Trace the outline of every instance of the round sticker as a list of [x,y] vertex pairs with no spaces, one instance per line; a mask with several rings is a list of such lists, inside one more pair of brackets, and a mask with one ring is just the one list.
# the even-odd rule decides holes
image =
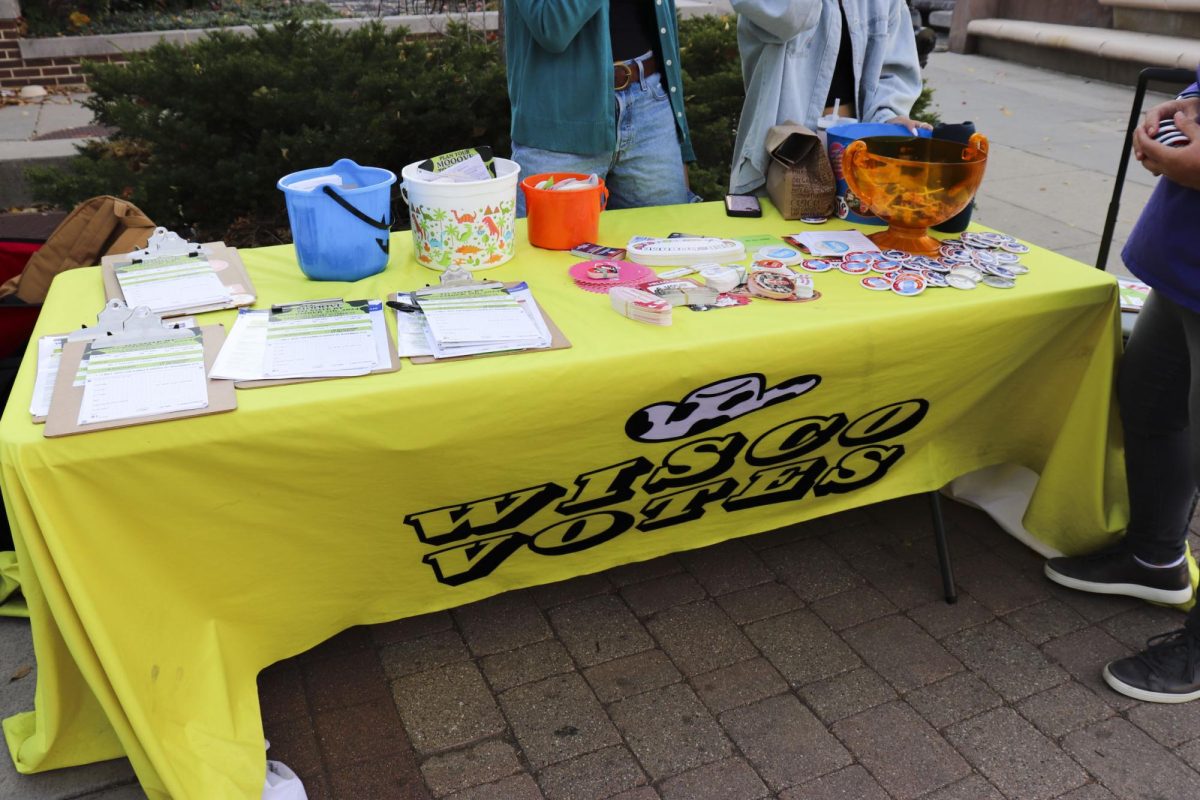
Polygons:
[[1009,289],[1015,287],[1015,282],[1012,278],[1007,278],[997,275],[990,274],[984,276],[982,282],[991,287],[1005,289]]
[[755,260],[753,266],[758,269],[773,270],[780,270],[785,266],[781,261],[773,259],[761,259],[759,260]]
[[994,265],[987,267],[987,272],[991,275],[1011,280],[1016,278],[1016,273],[1002,265]]
[[977,282],[972,278],[957,271],[953,271],[944,277],[949,287],[965,290],[976,288]]
[[868,262],[877,260],[880,256],[879,252],[861,251],[852,251],[843,255],[843,261],[860,262]]
[[948,286],[946,276],[938,272],[930,272],[925,277],[927,287],[932,288],[943,288]]
[[586,271],[587,278],[598,280],[614,280],[618,278],[620,271],[619,266],[612,262],[599,261],[589,265]]
[[993,253],[989,250],[979,250],[972,253],[972,259],[975,264],[982,266],[991,266],[999,263]]
[[815,225],[824,224],[829,219],[825,216],[817,215],[803,215],[799,218],[802,223]]
[[1016,275],[1020,275],[1027,274],[1029,271],[1028,267],[1019,261],[1005,265],[1008,270]]
[[890,291],[892,288],[892,281],[883,276],[873,275],[862,278],[861,285],[865,288],[877,291]]
[[860,275],[870,271],[870,265],[862,262],[844,261],[839,265],[839,269],[844,273],[854,275]]
[[802,260],[805,256],[800,251],[786,246],[773,245],[760,248],[757,252],[756,259],[763,260],[774,260],[784,264],[796,263]]
[[788,299],[795,295],[797,286],[796,281],[792,276],[776,272],[762,271],[752,272],[747,285],[752,294],[773,299]]
[[1003,243],[1000,245],[1001,249],[1009,253],[1018,254],[1024,254],[1029,252],[1030,248],[1026,245],[1015,241]]
[[897,294],[903,296],[914,296],[924,292],[926,284],[923,277],[909,274],[899,275],[892,285],[892,291]]
[[799,264],[802,268],[810,272],[825,272],[834,268],[835,263],[831,261],[819,259],[808,259]]

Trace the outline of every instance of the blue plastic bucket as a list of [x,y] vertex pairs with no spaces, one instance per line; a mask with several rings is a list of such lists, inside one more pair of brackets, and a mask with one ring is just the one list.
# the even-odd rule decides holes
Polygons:
[[[309,279],[333,281],[355,281],[383,271],[387,265],[391,224],[390,187],[398,177],[387,169],[361,166],[349,159],[341,159],[330,166],[299,171],[285,176],[276,185],[284,193],[292,235],[300,268]],[[296,189],[297,184],[308,184]]]
[[[875,216],[863,213],[862,203],[849,191],[842,169],[842,155],[846,147],[855,140],[878,136],[912,136],[911,130],[903,126],[883,123],[852,123],[843,125],[838,125],[827,130],[828,153],[835,177],[835,212],[838,217],[853,223],[883,225],[884,221]],[[931,132],[926,129],[918,129],[918,136],[929,138]]]

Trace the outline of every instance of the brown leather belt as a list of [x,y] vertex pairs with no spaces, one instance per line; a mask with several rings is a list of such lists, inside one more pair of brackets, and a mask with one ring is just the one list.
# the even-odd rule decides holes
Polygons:
[[619,91],[625,89],[635,81],[640,79],[642,75],[648,76],[659,72],[656,58],[652,55],[641,61],[643,74],[639,75],[638,63],[636,60],[619,62],[614,62],[614,90]]

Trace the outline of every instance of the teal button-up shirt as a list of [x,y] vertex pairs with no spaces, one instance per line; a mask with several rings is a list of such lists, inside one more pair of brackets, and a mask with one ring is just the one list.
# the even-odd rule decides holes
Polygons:
[[[590,154],[616,150],[616,126],[608,0],[504,0],[505,36],[509,98],[512,110],[511,138],[523,145],[567,153]],[[645,0],[654,3],[659,45],[660,69],[671,104],[684,161],[695,161],[685,115],[675,4],[674,0]]]

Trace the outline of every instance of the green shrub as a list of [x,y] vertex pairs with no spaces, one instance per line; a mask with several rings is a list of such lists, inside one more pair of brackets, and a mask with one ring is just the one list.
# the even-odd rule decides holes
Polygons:
[[283,198],[275,182],[289,172],[329,164],[341,157],[399,172],[405,164],[454,148],[486,143],[508,153],[509,114],[504,73],[495,44],[463,27],[451,27],[444,37],[418,38],[374,24],[343,33],[324,25],[292,22],[248,36],[217,32],[186,48],[163,44],[132,57],[127,67],[99,64],[89,67],[89,83],[94,92],[88,103],[98,122],[119,130],[111,140],[89,143],[66,170],[30,170],[30,179],[37,197],[68,208],[95,194],[118,194],[137,204],[158,224],[206,238],[222,238],[233,228],[231,239],[243,244],[272,241],[272,234],[287,230]]
[[689,177],[692,190],[708,201],[719,199],[727,192],[735,136],[744,96],[736,34],[736,19],[733,15],[696,17],[683,20],[680,24],[681,64],[684,75],[685,106],[694,149],[698,160],[689,167]]
[[[110,140],[89,142],[66,169],[35,169],[28,172],[36,198],[69,209],[91,196],[114,193],[133,201],[158,223],[183,234],[245,246],[288,240],[284,199],[275,186],[280,177],[293,171],[330,164],[342,156],[399,173],[404,165],[435,154],[475,144],[491,144],[500,155],[510,153],[510,115],[500,43],[462,26],[451,26],[444,37],[420,38],[376,24],[345,32],[293,20],[247,37],[220,31],[184,48],[166,44],[132,55],[128,66],[97,64],[88,66],[92,96],[87,103],[99,123],[119,130]],[[708,201],[725,194],[743,93],[734,18],[707,16],[682,21],[680,31],[688,117],[698,161],[690,167],[691,188]],[[397,223],[406,225],[406,207],[397,203]]]

